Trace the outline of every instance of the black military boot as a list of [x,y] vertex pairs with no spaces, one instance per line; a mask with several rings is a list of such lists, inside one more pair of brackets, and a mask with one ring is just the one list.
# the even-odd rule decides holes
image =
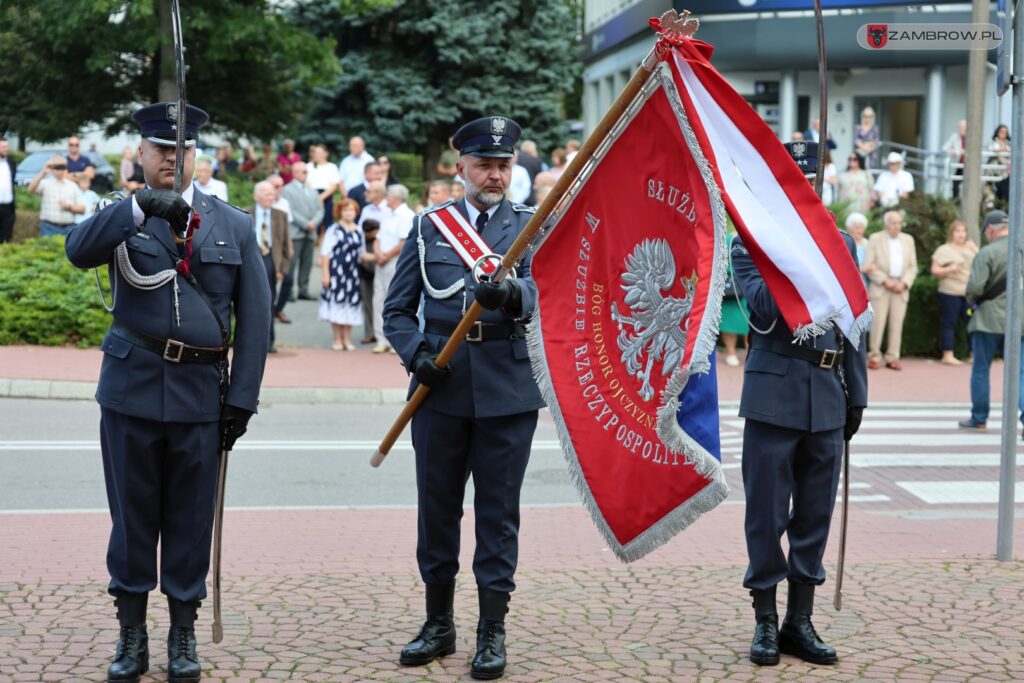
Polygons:
[[778,664],[780,657],[778,639],[778,617],[776,603],[776,585],[766,590],[750,590],[753,601],[753,607],[755,612],[756,626],[749,657],[752,662],[761,665],[773,665]]
[[114,658],[107,671],[108,683],[115,683],[135,682],[148,671],[149,665],[148,638],[146,623],[146,614],[148,593],[141,594],[123,594],[116,597],[117,617],[121,628]]
[[200,602],[183,602],[168,597],[171,625],[168,635],[168,683],[197,683],[201,677],[201,667],[198,660],[196,639],[194,627]]
[[456,633],[453,618],[453,607],[455,588],[455,582],[448,584],[426,584],[426,608],[427,618],[416,637],[400,651],[400,664],[408,666],[424,665],[438,658],[455,653]]
[[833,664],[837,662],[837,654],[835,649],[825,644],[817,634],[811,622],[815,585],[790,581],[786,615],[779,633],[779,647],[782,653],[796,656],[805,661],[817,664]]
[[504,618],[508,611],[509,593],[479,588],[480,617],[477,630],[477,651],[471,665],[471,676],[475,679],[487,680],[499,678],[503,675],[506,665],[505,629]]

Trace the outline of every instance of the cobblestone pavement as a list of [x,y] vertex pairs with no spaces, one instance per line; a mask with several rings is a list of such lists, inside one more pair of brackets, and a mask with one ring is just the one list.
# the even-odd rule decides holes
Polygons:
[[[872,680],[1024,680],[1024,564],[992,561],[994,519],[974,518],[913,520],[863,510],[852,517],[843,611],[833,610],[831,581],[818,594],[815,626],[840,652],[836,667],[815,667],[786,656],[777,668],[756,668],[746,660],[753,614],[740,584],[744,564],[741,504],[720,507],[661,549],[633,565],[622,565],[609,554],[581,507],[524,509],[521,567],[509,617],[509,681]],[[210,610],[205,605],[197,625],[206,681],[466,681],[473,649],[477,601],[469,569],[472,544],[471,513],[465,521],[462,581],[456,597],[458,653],[421,669],[399,667],[396,652],[419,627],[422,611],[421,589],[414,565],[415,511],[407,509],[374,510],[228,511],[225,545],[225,639],[216,647],[209,640]],[[113,607],[104,590],[102,551],[110,520],[103,514],[2,515],[0,530],[0,681],[100,681],[117,635]],[[166,681],[163,641],[167,625],[166,608],[154,592],[150,612],[152,671],[145,681]],[[830,574],[834,569],[834,543],[825,561]]]

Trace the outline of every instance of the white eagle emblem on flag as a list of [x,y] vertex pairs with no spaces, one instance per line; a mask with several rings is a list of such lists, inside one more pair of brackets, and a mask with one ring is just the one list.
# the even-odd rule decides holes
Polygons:
[[628,316],[621,314],[613,301],[611,308],[611,317],[619,327],[617,345],[622,352],[621,359],[628,372],[641,381],[640,396],[649,401],[654,393],[650,380],[654,364],[661,359],[661,375],[668,376],[680,365],[686,346],[687,332],[681,324],[689,314],[697,280],[696,274],[680,280],[686,291],[686,298],[662,297],[662,291],[672,287],[676,272],[675,261],[667,240],[659,239],[640,242],[626,259],[626,271],[622,276],[622,288],[626,293],[624,302],[629,308]]

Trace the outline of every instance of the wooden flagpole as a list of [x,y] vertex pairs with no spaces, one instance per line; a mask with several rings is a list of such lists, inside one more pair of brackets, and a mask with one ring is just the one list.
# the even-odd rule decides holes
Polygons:
[[[680,16],[671,10],[661,17],[662,28],[658,32],[659,40],[642,62],[595,129],[591,133],[538,209],[502,258],[501,265],[492,277],[493,282],[500,282],[515,266],[593,156],[595,152],[639,93],[662,58],[664,40],[677,39],[685,32],[680,28],[687,20],[688,12]],[[431,388],[421,384],[415,391],[369,461],[372,467],[379,467],[416,411],[426,398]],[[474,300],[434,362],[440,367],[446,366],[484,309]],[[686,35],[690,35],[696,28],[696,20],[691,18]]]

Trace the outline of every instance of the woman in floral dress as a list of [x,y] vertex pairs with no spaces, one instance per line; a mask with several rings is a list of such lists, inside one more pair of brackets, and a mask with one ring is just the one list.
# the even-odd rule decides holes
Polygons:
[[334,337],[332,348],[336,350],[355,350],[351,335],[352,325],[363,325],[358,264],[366,253],[363,231],[355,224],[359,210],[358,203],[350,199],[343,199],[333,207],[334,223],[326,229],[320,250],[321,265],[323,276],[318,319],[331,323]]

